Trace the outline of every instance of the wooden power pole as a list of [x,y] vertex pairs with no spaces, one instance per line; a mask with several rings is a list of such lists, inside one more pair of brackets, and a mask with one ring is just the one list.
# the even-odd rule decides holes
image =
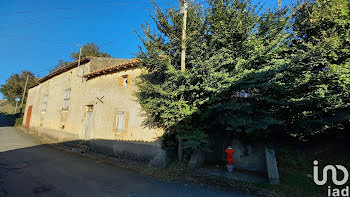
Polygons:
[[26,90],[29,77],[29,75],[27,75],[27,76],[24,89],[21,102],[20,109],[20,113],[22,113],[23,104],[25,97]]
[[181,4],[181,9],[183,13],[183,19],[182,36],[182,41],[181,62],[181,71],[184,72],[185,72],[186,68],[185,64],[186,54],[186,35],[187,17],[187,6],[188,8],[187,0],[183,0],[183,4]]
[[[181,54],[181,72],[185,72],[186,70],[185,62],[186,56],[186,35],[187,17],[187,9],[188,5],[187,4],[187,0],[180,0],[181,8],[183,14],[183,18],[182,35],[182,42],[181,49],[182,47]],[[182,139],[178,139],[178,160],[181,161],[183,160],[183,143]]]

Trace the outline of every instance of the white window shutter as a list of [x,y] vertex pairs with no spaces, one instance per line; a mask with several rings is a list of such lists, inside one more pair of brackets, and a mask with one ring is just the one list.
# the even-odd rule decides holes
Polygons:
[[125,112],[118,111],[117,113],[116,122],[116,128],[117,132],[121,133],[125,131]]

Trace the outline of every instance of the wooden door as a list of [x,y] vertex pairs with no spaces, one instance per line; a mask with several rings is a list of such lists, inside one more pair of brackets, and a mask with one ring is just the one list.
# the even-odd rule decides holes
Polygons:
[[26,121],[25,126],[26,128],[30,128],[29,127],[31,116],[32,110],[32,106],[29,106],[28,108]]

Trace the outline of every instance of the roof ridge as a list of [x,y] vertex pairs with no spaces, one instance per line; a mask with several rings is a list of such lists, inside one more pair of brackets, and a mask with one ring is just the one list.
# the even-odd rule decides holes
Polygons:
[[94,71],[84,75],[83,77],[86,78],[91,78],[95,76],[96,76],[110,72],[123,68],[130,67],[130,66],[134,66],[141,61],[137,58],[133,58],[128,62],[122,63],[115,65],[102,69]]
[[[41,83],[57,75],[62,73],[68,69],[70,69],[74,67],[76,63],[76,67],[78,65],[79,61],[79,60],[74,60],[76,61],[71,62],[66,65],[62,67],[61,67],[45,76],[44,77],[37,80],[38,83]],[[83,63],[87,62],[91,60],[91,57],[83,57],[85,58],[81,58],[80,60],[80,64],[85,64]]]

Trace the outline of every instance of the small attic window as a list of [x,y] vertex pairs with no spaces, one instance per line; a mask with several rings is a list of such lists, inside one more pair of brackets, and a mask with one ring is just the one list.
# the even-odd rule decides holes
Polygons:
[[123,87],[127,87],[128,79],[127,77],[123,77]]
[[118,79],[118,87],[123,87],[125,88],[129,86],[130,84],[130,75],[127,74],[127,75],[120,76]]

